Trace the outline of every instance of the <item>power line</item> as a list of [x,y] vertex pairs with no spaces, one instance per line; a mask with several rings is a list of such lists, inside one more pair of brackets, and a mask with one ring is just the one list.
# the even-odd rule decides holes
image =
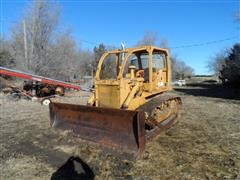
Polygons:
[[[229,37],[224,39],[215,40],[211,41],[198,43],[185,45],[173,46],[169,48],[171,49],[175,49],[186,48],[197,47],[201,46],[205,46],[213,44],[215,44],[231,40],[236,39],[237,39],[240,37],[236,35],[236,36]],[[81,42],[93,45],[97,45],[97,47],[100,43],[95,42],[83,39],[78,40],[81,41]]]
[[205,45],[215,44],[227,41],[234,39],[238,39],[240,37],[236,35],[236,36],[229,37],[224,39],[216,40],[205,42],[192,44],[186,45],[182,45],[178,46],[170,47],[171,49],[186,48],[201,46],[207,46]]
[[93,45],[97,45],[97,46],[101,43],[97,43],[95,42],[82,39],[81,39],[78,41],[85,43]]

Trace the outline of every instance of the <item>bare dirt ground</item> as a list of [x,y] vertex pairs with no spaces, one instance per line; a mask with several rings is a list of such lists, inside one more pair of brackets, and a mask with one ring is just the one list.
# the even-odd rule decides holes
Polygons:
[[[48,107],[43,106],[39,103],[25,100],[14,101],[10,101],[6,95],[0,94],[0,179],[84,179],[96,177],[94,179],[240,179],[240,99],[239,90],[226,89],[213,85],[206,85],[204,86],[182,87],[176,89],[173,93],[181,97],[183,102],[183,106],[179,120],[174,126],[160,136],[155,140],[148,143],[143,157],[135,161],[123,160],[103,151],[97,147],[89,146],[85,143],[74,137],[68,132],[50,128]],[[84,104],[90,94],[84,92],[78,93],[70,93],[56,101]],[[80,162],[82,159],[84,167],[82,168],[77,166],[76,162]],[[84,168],[85,174],[76,173],[76,171],[81,172]],[[74,162],[70,159],[73,155],[76,157]],[[75,164],[75,171],[71,170]]]

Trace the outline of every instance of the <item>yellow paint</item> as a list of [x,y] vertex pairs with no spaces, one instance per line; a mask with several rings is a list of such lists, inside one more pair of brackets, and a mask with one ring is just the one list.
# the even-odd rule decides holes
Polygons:
[[[95,78],[95,91],[93,96],[88,101],[89,105],[93,105],[99,107],[103,107],[134,110],[148,101],[146,98],[150,96],[156,95],[165,91],[171,90],[171,83],[170,76],[171,72],[170,67],[170,60],[169,53],[167,49],[160,48],[153,46],[144,46],[136,48],[129,48],[124,51],[120,50],[115,50],[104,53],[102,57],[100,58]],[[100,74],[104,61],[109,54],[116,54],[117,68],[117,75],[116,79],[100,79]],[[131,59],[128,59],[132,56],[135,55],[140,57],[142,55],[148,54],[148,72],[144,69],[137,69],[132,65],[129,66],[129,72],[123,77],[124,70]],[[155,72],[153,72],[153,65],[152,61],[154,53],[161,53],[165,55],[166,63],[165,61],[166,67],[163,69],[159,69]],[[125,54],[122,64],[119,61],[119,56],[122,52]]]

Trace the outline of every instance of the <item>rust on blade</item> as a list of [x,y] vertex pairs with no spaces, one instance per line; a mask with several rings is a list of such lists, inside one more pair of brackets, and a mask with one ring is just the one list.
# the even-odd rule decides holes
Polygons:
[[144,151],[145,143],[145,122],[144,113],[140,111],[132,111],[104,108],[95,107],[78,105],[59,103],[51,103],[49,107],[50,109],[50,116],[51,126],[63,129],[71,130],[81,138],[86,140],[91,141],[112,149],[137,156]]

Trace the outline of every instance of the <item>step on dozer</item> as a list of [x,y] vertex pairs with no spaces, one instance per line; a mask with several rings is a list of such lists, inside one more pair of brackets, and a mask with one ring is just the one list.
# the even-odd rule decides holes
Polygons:
[[172,89],[170,76],[171,72],[170,67],[170,60],[168,50],[151,46],[143,46],[143,47],[114,50],[103,54],[99,61],[95,78],[95,89],[86,106],[60,103],[51,103],[49,107],[50,111],[51,126],[72,131],[79,137],[85,140],[100,144],[102,146],[121,154],[127,154],[136,157],[144,151],[146,141],[155,137],[165,129],[170,127],[175,121],[178,115],[178,111],[181,106],[181,98],[165,95]]

